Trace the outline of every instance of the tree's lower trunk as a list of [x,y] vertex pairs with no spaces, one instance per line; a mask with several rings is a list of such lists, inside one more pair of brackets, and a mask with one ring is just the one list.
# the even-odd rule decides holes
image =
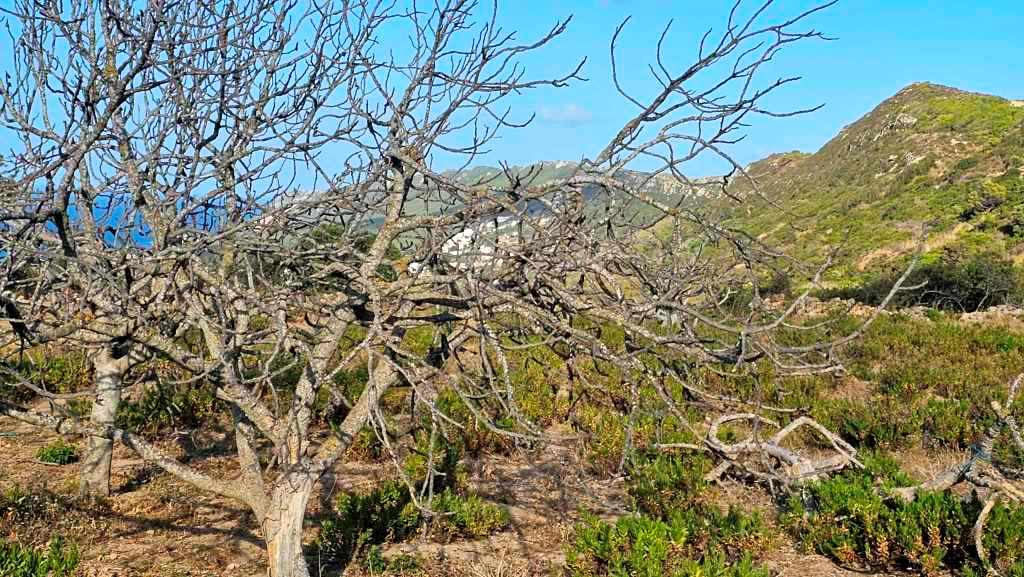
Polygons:
[[109,349],[103,348],[94,359],[96,389],[91,415],[91,424],[102,432],[90,435],[85,453],[82,460],[80,475],[80,492],[83,496],[106,497],[110,495],[110,477],[113,442],[110,433],[114,425],[116,413],[120,403],[124,374],[127,369],[127,358],[115,358]]
[[281,481],[273,492],[263,525],[268,555],[268,576],[273,577],[308,577],[309,573],[302,547],[303,525],[307,504],[312,492],[314,479],[294,478]]

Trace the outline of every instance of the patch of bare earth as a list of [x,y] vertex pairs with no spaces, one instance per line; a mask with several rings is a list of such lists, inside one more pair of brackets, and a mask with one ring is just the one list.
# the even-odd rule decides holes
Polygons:
[[[764,561],[765,566],[777,577],[863,577],[866,572],[842,568],[827,558],[818,554],[802,552],[790,543],[784,542],[773,550]],[[886,573],[873,573],[880,577],[891,577]]]
[[[0,491],[16,486],[33,495],[45,495],[31,517],[0,518],[0,535],[38,546],[54,535],[63,535],[79,544],[83,559],[79,574],[89,577],[179,576],[261,576],[266,573],[259,528],[245,506],[202,492],[139,461],[121,447],[116,450],[113,468],[114,495],[104,502],[87,502],[75,498],[77,466],[48,466],[35,461],[35,451],[56,437],[8,419],[0,419]],[[564,548],[583,511],[611,520],[626,513],[623,479],[597,479],[588,475],[572,447],[551,445],[537,452],[511,457],[491,456],[468,464],[470,487],[488,499],[506,505],[512,518],[509,530],[486,538],[443,543],[428,535],[383,547],[384,556],[413,555],[421,561],[424,572],[433,577],[519,577],[556,575],[565,562]],[[369,487],[388,475],[388,465],[353,463],[339,468],[323,480],[320,497],[311,503],[308,543],[316,539],[316,517],[338,491]],[[225,452],[226,440],[214,434],[204,437],[164,441],[163,448],[209,474],[226,477],[234,475],[233,462]],[[853,576],[821,556],[798,551],[779,529],[779,541],[765,562],[779,576]],[[728,482],[714,492],[721,505],[764,511],[770,523],[773,500],[766,491]],[[921,478],[938,468],[917,457],[908,459],[906,466]],[[866,384],[844,380],[842,394],[860,397]],[[359,563],[352,563],[345,574],[358,576],[366,571]]]
[[873,384],[849,374],[845,374],[839,380],[836,386],[829,393],[830,398],[838,400],[844,400],[854,402],[866,402],[870,400],[874,393],[875,388]]
[[928,449],[917,447],[902,450],[892,455],[902,469],[917,482],[924,482],[932,479],[956,465],[962,464],[967,456],[964,452],[947,450]]
[[[47,495],[42,506],[47,513],[0,520],[2,536],[38,546],[57,534],[77,542],[82,554],[81,575],[96,577],[262,575],[266,572],[258,525],[244,505],[204,493],[140,461],[122,447],[116,448],[112,471],[113,495],[104,502],[88,502],[77,499],[77,465],[51,466],[36,461],[34,452],[57,437],[13,420],[0,418],[0,491],[16,487],[31,495]],[[432,574],[471,574],[478,569],[497,575],[515,568],[517,574],[547,574],[564,561],[563,542],[583,509],[610,518],[622,513],[622,482],[585,479],[571,449],[552,446],[535,454],[516,457],[492,457],[470,464],[472,488],[487,498],[507,506],[512,520],[511,529],[486,539],[440,543],[428,537],[389,546],[385,554],[409,553],[423,559]],[[225,440],[214,434],[200,438],[182,438],[161,442],[163,449],[206,473],[229,479],[234,473],[232,459],[223,452]],[[354,463],[340,467],[321,482],[321,497],[311,502],[309,517],[312,521],[340,490],[366,489],[388,475],[389,465]],[[315,522],[311,522],[307,541],[316,539]]]
[[1012,305],[1002,305],[975,312],[965,313],[960,316],[960,322],[967,324],[982,324],[987,326],[1002,327],[1009,330],[1020,331],[1024,331],[1024,308]]
[[[116,449],[112,466],[112,496],[106,500],[93,502],[77,498],[77,465],[55,466],[40,463],[34,459],[38,448],[54,440],[56,436],[32,428],[10,419],[0,419],[0,492],[16,487],[42,505],[29,508],[21,515],[12,514],[0,520],[0,535],[38,546],[57,534],[77,542],[83,559],[78,574],[91,577],[264,575],[263,548],[253,518],[244,506],[200,491],[146,465],[120,446]],[[226,467],[225,459],[211,458],[193,464],[210,473],[221,474]],[[170,440],[164,449],[181,456],[182,451]]]
[[[900,256],[912,253],[918,247],[919,241],[915,238],[911,238],[892,245],[881,247],[867,253],[858,260],[856,267],[858,271],[865,271],[873,263],[879,261],[890,261]],[[950,244],[971,228],[970,223],[959,223],[950,230],[929,236],[924,242],[924,251],[934,251]]]
[[[564,546],[574,524],[581,520],[581,513],[585,511],[603,518],[612,519],[626,513],[623,479],[605,480],[595,479],[581,472],[584,468],[570,447],[550,445],[538,452],[513,459],[491,457],[471,463],[469,480],[472,490],[492,501],[502,504],[508,509],[512,524],[507,531],[483,539],[438,543],[428,536],[408,542],[391,545],[384,550],[385,556],[413,555],[426,561],[431,574],[474,575],[551,575],[552,569],[564,565]],[[437,573],[441,566],[446,566],[445,572]]]

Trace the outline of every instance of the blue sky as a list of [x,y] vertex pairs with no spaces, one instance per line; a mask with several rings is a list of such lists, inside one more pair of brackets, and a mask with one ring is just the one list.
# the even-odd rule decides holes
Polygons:
[[[784,119],[758,118],[745,140],[730,151],[743,164],[775,152],[794,150],[814,151],[844,127],[911,82],[928,81],[1013,98],[1024,98],[1024,4],[1019,0],[840,0],[839,4],[809,20],[807,24],[837,39],[831,42],[807,41],[785,51],[774,66],[773,75],[801,75],[804,80],[781,93],[778,102],[797,108],[824,104],[825,108],[807,116]],[[503,160],[516,164],[595,155],[634,111],[612,88],[608,47],[615,26],[628,16],[633,16],[621,39],[621,59],[628,84],[640,86],[649,80],[645,65],[652,61],[658,36],[668,19],[675,19],[666,51],[668,62],[681,68],[693,61],[699,36],[709,27],[720,30],[732,0],[502,0],[499,18],[507,30],[519,30],[519,40],[533,40],[561,18],[574,16],[567,33],[525,62],[534,77],[551,77],[568,71],[581,56],[589,58],[583,73],[589,80],[567,88],[533,90],[511,101],[520,119],[536,112],[536,122],[525,129],[506,130],[482,164]],[[791,15],[813,5],[808,0],[779,0],[775,13]],[[695,176],[721,172],[722,166],[709,160],[692,163],[686,170]],[[13,143],[0,134],[0,155]],[[6,54],[0,54],[0,68],[11,65]],[[489,13],[490,0],[481,0],[483,14]],[[9,6],[11,0],[0,0],[0,6]],[[746,0],[752,6],[761,0]]]
[[[908,84],[921,80],[1012,98],[1024,98],[1024,3],[1017,0],[840,0],[839,4],[809,20],[812,27],[838,39],[832,42],[808,42],[785,51],[774,73],[804,77],[796,86],[785,89],[785,101],[799,107],[824,104],[826,108],[807,116],[777,120],[760,118],[750,130],[748,139],[732,149],[739,161],[750,162],[773,152],[817,149],[841,129]],[[590,81],[568,89],[539,91],[523,98],[520,104],[539,113],[536,123],[528,129],[507,133],[492,155],[520,163],[553,158],[571,159],[594,154],[632,112],[611,88],[608,46],[614,28],[626,15],[633,18],[622,39],[622,60],[642,64],[633,71],[640,73],[652,57],[659,32],[668,18],[674,18],[671,53],[683,63],[692,60],[696,39],[710,25],[718,30],[732,2],[725,0],[523,0],[503,3],[504,21],[534,35],[558,17],[575,15],[569,30],[544,56],[530,63],[539,70],[553,73],[568,66],[573,57],[589,56],[585,72]],[[778,8],[789,15],[812,4],[805,1],[780,0]],[[696,162],[689,170],[696,175],[716,172],[719,168],[712,162]]]

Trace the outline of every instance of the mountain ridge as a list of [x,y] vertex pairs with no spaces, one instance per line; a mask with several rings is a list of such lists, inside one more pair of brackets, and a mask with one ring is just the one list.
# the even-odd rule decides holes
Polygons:
[[[778,247],[801,261],[820,260],[830,247],[842,247],[827,278],[831,284],[855,284],[861,279],[902,264],[916,249],[923,233],[925,258],[936,258],[947,250],[1005,254],[1021,265],[1024,259],[1024,101],[985,94],[927,82],[916,82],[903,88],[845,127],[815,152],[794,151],[773,153],[745,167],[757,184],[756,191],[745,178],[732,177],[727,195],[716,194],[714,185],[686,192],[725,211],[727,225]],[[579,165],[573,161],[551,160],[510,168],[511,174],[529,176],[533,185],[570,176]],[[628,170],[623,177],[641,182],[662,200],[684,193],[676,180]],[[499,167],[478,166],[457,173],[460,180],[496,187],[508,182]],[[694,180],[698,183],[721,183],[721,176]],[[741,198],[744,202],[736,205],[730,197]]]
[[833,280],[848,279],[902,261],[917,245],[916,239],[922,227],[931,230],[925,241],[925,250],[933,255],[952,246],[972,251],[1003,252],[1024,263],[1024,182],[1019,175],[1024,164],[1024,102],[930,83],[914,83],[904,88],[837,133],[816,152],[775,153],[746,167],[757,183],[757,191],[742,179],[734,179],[730,193],[746,198],[746,206],[733,209],[730,224],[768,242],[793,251],[795,256],[809,258],[827,246],[847,245],[838,260]]

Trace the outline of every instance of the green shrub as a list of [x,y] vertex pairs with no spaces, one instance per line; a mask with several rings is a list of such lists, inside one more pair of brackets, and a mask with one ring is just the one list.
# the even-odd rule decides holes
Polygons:
[[973,135],[986,135],[1003,136],[1024,118],[1024,111],[1011,105],[1003,99],[986,95],[964,94],[938,96],[925,101],[922,119],[923,126],[929,129],[942,128],[954,129]]
[[372,545],[368,551],[364,563],[365,569],[372,575],[381,575],[386,574],[395,575],[422,574],[420,560],[416,557],[404,554],[395,556],[388,558],[384,558],[380,545]]
[[[965,449],[994,421],[994,416],[984,408],[987,403],[978,398],[957,399],[927,398],[913,391],[907,392],[898,387],[866,401],[854,401],[842,399],[817,402],[813,414],[818,420],[852,444],[865,449],[893,449],[920,445],[928,448]],[[995,396],[990,388],[974,395]],[[919,381],[913,384],[924,388],[925,383]]]
[[994,507],[985,524],[985,532],[983,536],[983,544],[989,556],[985,561],[991,565],[1000,575],[1007,575],[1011,577],[1024,577],[1024,506],[1018,504],[1014,506],[1001,505]]
[[710,502],[706,494],[709,485],[702,479],[710,468],[710,460],[699,454],[670,455],[638,453],[631,464],[626,488],[630,504],[637,513],[610,523],[589,515],[575,529],[575,535],[567,550],[568,573],[574,577],[619,576],[694,576],[749,577],[768,575],[767,571],[755,565],[754,559],[766,550],[772,538],[759,513],[747,515],[732,507],[726,513]]
[[[917,288],[897,293],[891,302],[893,307],[903,307],[921,305],[951,311],[974,311],[993,306],[1019,301],[1024,289],[1020,274],[1009,259],[1003,255],[991,253],[968,254],[966,250],[948,249],[936,258],[923,260],[903,285]],[[825,298],[850,298],[872,305],[880,305],[904,270],[897,270],[868,281],[858,287],[824,291],[821,296]]]
[[90,377],[89,362],[84,353],[79,352],[59,354],[46,354],[36,357],[29,373],[31,380],[38,386],[54,392],[63,393],[71,393],[87,389],[90,384]]
[[413,327],[406,331],[402,341],[402,348],[420,356],[424,356],[428,354],[434,346],[436,337],[434,327],[426,325],[421,325]]
[[[543,428],[552,424],[568,407],[561,406],[557,395],[557,382],[565,378],[562,369],[563,362],[547,347],[539,347],[520,352],[512,356],[511,360],[514,365],[509,376],[518,412],[537,427]],[[611,334],[606,331],[602,331],[603,335]]]
[[[484,423],[480,422],[463,400],[452,389],[444,389],[439,395],[435,403],[436,410],[443,414],[448,418],[464,426],[453,433],[457,436],[457,441],[465,453],[474,457],[478,457],[484,454],[499,455],[509,454],[515,447],[515,441],[511,436],[502,434],[493,430]],[[493,423],[497,429],[513,431],[516,429],[514,419],[506,416],[496,418]],[[425,423],[428,428],[430,423]]]
[[919,437],[922,427],[922,416],[911,404],[889,396],[884,396],[865,402],[859,402],[842,399],[820,404],[816,407],[815,416],[827,427],[836,432],[853,445],[868,449],[902,447],[911,445]]
[[[803,498],[795,496],[790,499],[783,520],[806,546],[847,566],[872,570],[914,570],[930,576],[944,570],[978,570],[981,564],[975,554],[972,529],[981,507],[975,496],[965,500],[950,492],[920,493],[914,501],[907,503],[899,499],[886,497],[886,488],[910,481],[904,475],[896,479],[894,472],[878,475],[868,471],[849,472],[808,486]],[[1007,575],[1024,575],[1024,563],[1021,559],[1021,545],[1024,541],[1024,508],[998,505],[999,522],[987,524],[984,539],[991,557],[987,561]]]
[[369,426],[364,426],[355,436],[345,456],[352,460],[360,462],[379,462],[388,457],[384,446],[378,436],[378,433]]
[[[89,387],[91,375],[88,360],[83,353],[76,352],[67,354],[50,350],[36,350],[26,354],[19,362],[10,363],[4,362],[4,371],[0,371],[0,398],[16,402],[24,402],[36,396],[30,389],[16,384],[19,378],[29,381],[35,386],[51,392],[66,394],[85,390]],[[11,371],[15,375],[7,375],[6,371]]]
[[937,159],[935,155],[930,153],[924,158],[916,162],[909,165],[900,172],[897,177],[890,186],[890,194],[895,195],[909,188],[914,188],[923,184],[929,182],[928,174],[936,164]]
[[60,438],[40,448],[36,453],[36,459],[42,462],[51,464],[64,465],[78,461],[78,455],[76,447],[66,442],[63,438]]
[[415,434],[416,442],[411,452],[404,460],[403,467],[406,476],[418,486],[422,486],[427,480],[431,468],[434,476],[430,481],[434,495],[450,488],[457,488],[465,475],[464,468],[460,466],[462,452],[460,447],[440,436],[434,439],[433,452],[430,448],[430,437],[429,430],[420,430]]
[[0,512],[13,512],[17,510],[22,502],[26,501],[28,494],[18,485],[12,485],[0,494]]
[[585,453],[585,462],[590,471],[597,474],[608,475],[617,470],[621,462],[626,441],[626,428],[625,417],[618,412],[607,408],[591,405],[583,405],[577,409],[578,426],[585,431],[590,433],[591,437],[585,441],[582,448]]
[[395,282],[398,278],[398,274],[394,267],[389,263],[382,263],[377,266],[375,271],[377,276],[381,279],[387,282]]
[[306,367],[307,362],[304,356],[295,356],[284,354],[280,354],[270,360],[268,369],[271,375],[271,383],[277,392],[294,392],[295,389]]
[[60,510],[64,504],[61,498],[51,493],[45,491],[39,492],[29,492],[16,485],[12,485],[0,494],[0,519],[33,519],[42,517],[49,511]]
[[768,534],[759,517],[750,516],[731,510],[728,514],[710,518],[690,512],[675,512],[666,520],[637,515],[623,517],[611,524],[589,515],[575,528],[574,537],[567,549],[567,569],[572,577],[614,576],[619,577],[768,577],[768,571],[755,565],[752,552],[762,550]]
[[[344,565],[363,556],[368,564],[374,562],[370,557],[374,546],[387,542],[400,540],[411,535],[422,526],[424,519],[421,511],[414,502],[406,484],[400,481],[390,481],[366,493],[349,492],[339,496],[330,515],[322,522],[317,543],[322,563]],[[476,538],[500,531],[507,527],[510,520],[506,509],[487,502],[475,495],[463,496],[448,488],[433,498],[430,508],[438,514],[434,519],[435,526],[441,534],[449,538],[458,536]]]
[[448,537],[480,538],[503,530],[510,524],[510,517],[507,509],[485,501],[476,495],[461,496],[448,489],[432,500],[431,508],[437,515],[433,520],[435,528]]
[[7,372],[9,370],[17,374],[19,367],[0,361],[0,393],[0,400],[16,403],[23,403],[31,399],[34,395],[30,388],[19,386],[19,381]]
[[768,281],[759,285],[759,290],[762,297],[777,295],[781,295],[787,297],[791,295],[793,287],[793,283],[789,274],[783,270],[775,270]]
[[954,172],[961,173],[971,169],[978,165],[979,161],[977,157],[964,157],[954,164],[953,169]]
[[651,459],[640,459],[631,467],[627,484],[627,490],[632,508],[646,515],[666,520],[673,511],[690,509],[702,502],[701,497],[708,485],[703,477],[710,469],[710,461],[703,455],[657,455]]
[[73,398],[66,401],[64,408],[69,414],[77,418],[84,418],[91,412],[92,406],[92,400],[87,398]]
[[972,404],[969,400],[947,399],[930,399],[921,410],[923,417],[923,433],[926,447],[934,447],[956,449],[969,446],[987,424],[971,414]]
[[349,369],[343,369],[336,371],[333,377],[333,381],[336,386],[350,401],[354,402],[363,391],[369,380],[368,366],[364,363]]
[[408,488],[403,482],[390,482],[367,493],[344,493],[337,498],[333,513],[322,522],[317,542],[322,562],[346,565],[352,560],[366,553],[370,546],[405,537],[417,529],[421,521],[421,512],[412,501]]
[[41,549],[34,549],[21,544],[0,539],[0,576],[9,577],[68,577],[72,575],[77,567],[80,559],[77,546],[58,537],[51,540],[47,546]]
[[[333,428],[341,424],[350,411],[344,402],[339,402],[339,396],[348,401],[349,406],[353,405],[364,390],[369,378],[367,365],[363,362],[349,368],[334,370],[332,377],[334,387],[323,387],[318,391],[314,409],[316,417],[320,422]],[[391,390],[386,393],[385,399],[390,398]]]
[[123,401],[120,405],[115,419],[117,427],[134,432],[154,432],[170,428],[195,428],[217,414],[216,405],[217,401],[212,391],[208,386],[191,385],[166,385],[161,383],[145,390],[138,400]]

